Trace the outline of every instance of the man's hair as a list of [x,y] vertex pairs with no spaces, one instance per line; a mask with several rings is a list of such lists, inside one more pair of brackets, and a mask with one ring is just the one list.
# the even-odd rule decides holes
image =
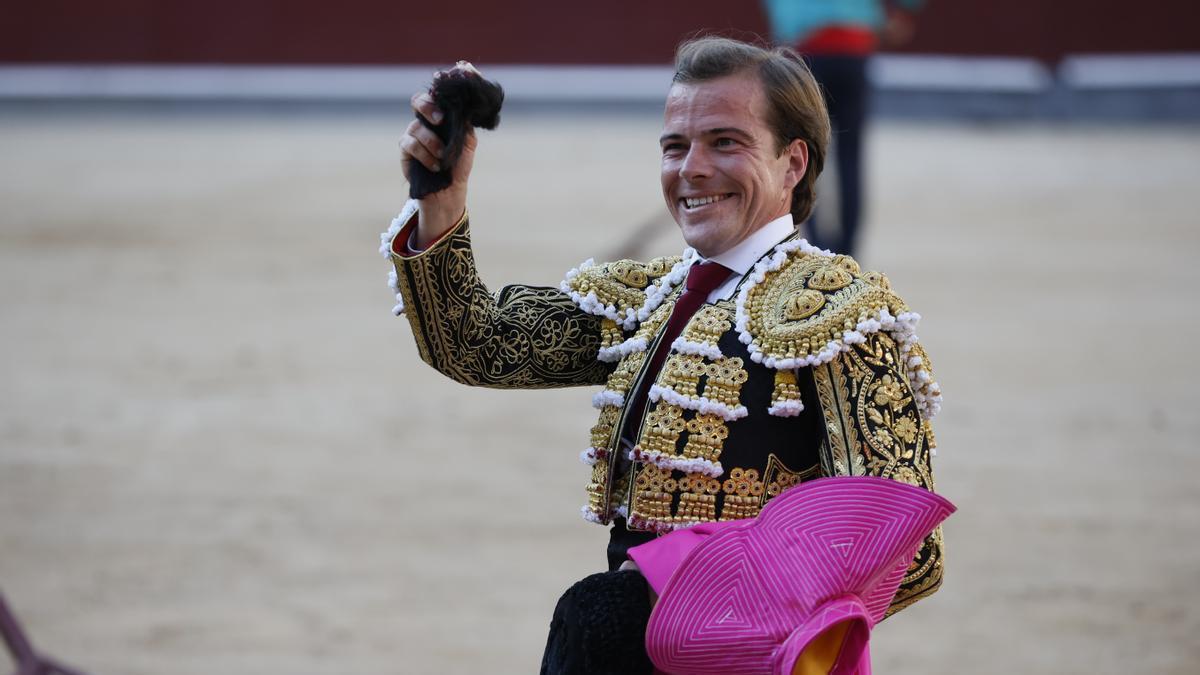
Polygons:
[[795,138],[804,141],[808,149],[808,164],[806,172],[793,190],[791,209],[794,222],[798,226],[811,215],[815,200],[815,183],[823,167],[830,136],[830,122],[820,88],[807,65],[795,51],[785,47],[767,49],[741,41],[710,36],[685,41],[676,50],[674,83],[689,84],[711,80],[752,70],[757,73],[767,100],[767,123],[775,135],[777,153],[781,153]]

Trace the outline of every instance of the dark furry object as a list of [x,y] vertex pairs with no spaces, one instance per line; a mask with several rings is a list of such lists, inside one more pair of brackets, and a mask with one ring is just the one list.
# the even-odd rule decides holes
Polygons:
[[446,188],[452,183],[452,171],[462,154],[466,135],[471,127],[494,129],[498,124],[504,93],[500,85],[485,79],[471,66],[461,64],[448,71],[439,72],[435,77],[430,90],[434,102],[443,115],[442,124],[435,125],[418,114],[418,119],[438,136],[445,148],[440,164],[441,171],[434,174],[417,161],[410,163],[410,198],[417,199]]
[[539,675],[651,675],[653,665],[646,653],[644,644],[645,632],[651,611],[647,583],[641,573],[634,571],[612,571],[592,575],[578,582],[565,592],[555,608]]

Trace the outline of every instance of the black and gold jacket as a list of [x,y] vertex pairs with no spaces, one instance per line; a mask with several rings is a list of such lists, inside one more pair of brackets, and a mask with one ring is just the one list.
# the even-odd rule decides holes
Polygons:
[[[862,272],[854,259],[816,249],[797,237],[775,246],[742,281],[733,299],[702,306],[687,324],[649,390],[649,401],[640,421],[628,419],[628,406],[696,254],[640,262],[586,263],[569,273],[559,289],[510,285],[492,295],[477,277],[466,218],[428,250],[408,257],[393,252],[394,239],[407,240],[413,214],[408,209],[384,235],[381,251],[395,264],[391,284],[412,327],[422,360],[463,384],[504,388],[529,388],[604,384],[592,401],[600,413],[581,459],[592,468],[583,517],[601,524],[622,516],[630,529],[664,532],[702,522],[754,517],[768,500],[795,483],[824,475],[875,475],[934,489],[929,459],[935,441],[929,422],[940,406],[940,393],[914,331],[917,320],[879,272]],[[926,538],[889,610],[893,612],[935,591],[942,577],[941,529]],[[637,429],[632,445],[618,438],[620,428]]]

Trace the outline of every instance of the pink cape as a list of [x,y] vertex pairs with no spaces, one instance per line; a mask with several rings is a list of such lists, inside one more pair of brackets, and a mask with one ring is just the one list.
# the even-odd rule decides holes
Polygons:
[[870,628],[881,620],[923,538],[956,509],[948,500],[925,489],[878,477],[838,477],[808,481],[786,491],[764,507],[757,518],[706,524],[679,531],[629,551],[660,598],[651,615],[646,636],[647,652],[657,668],[666,673],[761,674],[789,675],[806,646],[827,629],[846,620],[850,622],[831,674],[869,673],[867,642]]

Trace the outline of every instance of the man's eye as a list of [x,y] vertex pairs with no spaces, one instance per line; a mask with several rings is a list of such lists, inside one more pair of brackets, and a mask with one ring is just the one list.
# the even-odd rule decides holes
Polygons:
[[662,146],[662,152],[666,154],[682,150],[682,144],[674,143]]
[[726,137],[719,137],[715,142],[716,147],[728,147],[733,146],[736,142],[734,139]]

